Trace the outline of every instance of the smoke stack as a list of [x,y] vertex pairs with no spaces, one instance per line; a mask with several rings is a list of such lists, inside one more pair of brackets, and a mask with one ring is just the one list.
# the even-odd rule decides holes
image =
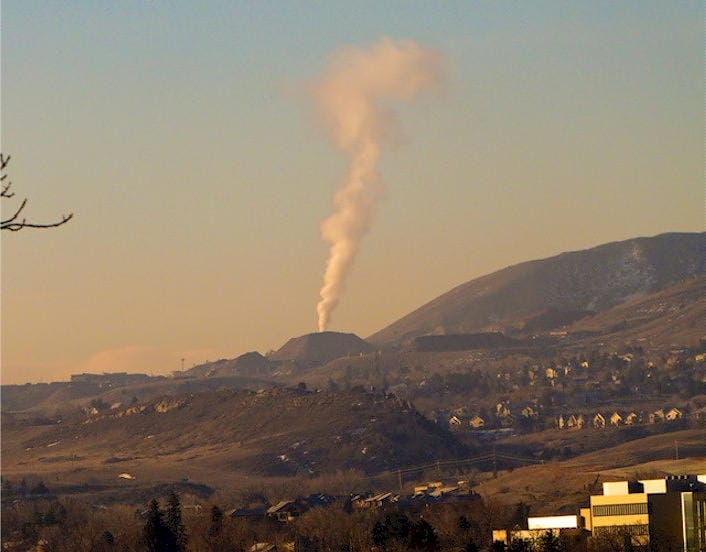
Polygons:
[[358,251],[361,239],[369,230],[377,204],[384,189],[376,170],[376,165],[386,138],[394,131],[394,115],[379,104],[391,101],[408,102],[420,91],[440,82],[440,56],[436,51],[423,47],[412,41],[397,41],[384,37],[368,48],[349,47],[338,51],[332,56],[325,75],[313,86],[313,94],[326,129],[335,146],[349,158],[348,170],[343,185],[334,196],[332,214],[321,223],[321,237],[330,247],[317,307],[319,332],[328,328],[332,312],[339,302],[347,275]]

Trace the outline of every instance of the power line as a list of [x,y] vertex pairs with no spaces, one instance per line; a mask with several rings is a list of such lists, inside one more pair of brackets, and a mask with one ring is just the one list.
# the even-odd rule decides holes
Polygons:
[[501,453],[496,453],[495,448],[493,453],[461,459],[449,460],[442,461],[436,460],[430,463],[387,470],[374,475],[366,476],[363,478],[368,480],[382,478],[396,475],[400,483],[402,475],[432,469],[436,469],[438,474],[441,467],[451,467],[463,465],[470,465],[493,460],[496,471],[497,469],[497,459],[501,459],[526,464],[545,464],[544,460],[533,458]]

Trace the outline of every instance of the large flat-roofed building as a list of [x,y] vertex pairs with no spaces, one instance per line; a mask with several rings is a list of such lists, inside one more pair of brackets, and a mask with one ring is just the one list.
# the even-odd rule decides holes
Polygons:
[[540,538],[548,532],[560,538],[571,540],[576,544],[585,543],[585,536],[589,534],[600,548],[602,540],[608,546],[654,552],[706,552],[706,475],[689,475],[631,481],[603,482],[603,495],[591,495],[589,507],[580,509],[580,515],[564,515],[529,517],[526,529],[517,527],[512,530],[493,530],[492,541],[500,541],[507,545],[520,540],[525,541],[530,550],[541,549]]
[[586,525],[591,528],[593,538],[608,538],[614,536],[629,537],[633,545],[642,546],[673,548],[687,552],[706,552],[706,476],[670,476],[666,478],[634,481],[605,482],[603,488],[603,495],[590,496],[590,508]]

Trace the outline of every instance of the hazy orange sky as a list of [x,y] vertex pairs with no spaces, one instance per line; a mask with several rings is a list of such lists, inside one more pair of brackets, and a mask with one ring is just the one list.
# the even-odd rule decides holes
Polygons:
[[446,78],[442,91],[398,109],[401,138],[395,148],[383,152],[378,170],[388,189],[355,263],[330,328],[366,336],[461,282],[513,263],[616,240],[671,231],[701,231],[704,223],[703,2],[392,2],[94,2],[58,3],[6,0],[2,4],[2,150],[14,156],[8,169],[18,195],[30,197],[27,214],[48,221],[66,212],[76,213],[73,221],[57,230],[27,230],[2,236],[2,382],[59,380],[79,371],[138,371],[164,373],[202,361],[279,347],[287,338],[316,330],[316,306],[327,250],[319,235],[319,222],[329,215],[332,196],[341,183],[347,161],[324,137],[301,90],[321,74],[331,54],[343,46],[372,44],[383,36],[413,40],[442,53]]

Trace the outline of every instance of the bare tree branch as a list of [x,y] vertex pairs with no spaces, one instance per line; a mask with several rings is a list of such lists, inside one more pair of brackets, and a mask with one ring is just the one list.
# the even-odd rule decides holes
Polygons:
[[18,231],[24,228],[49,228],[61,226],[73,218],[73,213],[68,215],[62,215],[61,220],[53,223],[42,224],[27,222],[25,218],[21,221],[13,223],[0,222],[0,230]]
[[13,222],[14,221],[15,221],[26,205],[28,201],[26,197],[21,203],[17,210],[15,212],[13,216],[8,219],[1,221],[0,222],[0,227]]
[[[19,216],[27,205],[28,199],[24,198],[11,217],[0,221],[0,230],[18,231],[24,228],[51,228],[60,226],[71,220],[74,214],[63,215],[59,221],[48,223],[38,223],[29,221],[25,218],[19,219]],[[8,175],[4,172],[10,160],[11,156],[0,153],[0,182],[2,186],[0,190],[0,198],[12,198],[15,194],[9,190],[13,183],[6,179]]]

